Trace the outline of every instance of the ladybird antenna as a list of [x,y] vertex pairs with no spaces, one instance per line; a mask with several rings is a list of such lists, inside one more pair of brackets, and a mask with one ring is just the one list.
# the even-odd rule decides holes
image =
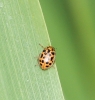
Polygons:
[[39,45],[43,48],[44,48],[40,43]]

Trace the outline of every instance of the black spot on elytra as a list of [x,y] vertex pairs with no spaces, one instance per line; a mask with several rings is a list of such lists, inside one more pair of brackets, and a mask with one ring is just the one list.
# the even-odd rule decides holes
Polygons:
[[44,60],[42,60],[42,63],[44,63]]
[[45,63],[48,64],[48,62]]
[[52,52],[50,53],[53,55],[56,53]]
[[40,65],[42,66],[41,62]]
[[38,61],[41,62],[41,60]]
[[43,52],[46,52],[46,50],[43,50]]
[[53,57],[51,57],[51,62],[53,59]]
[[48,66],[47,66],[45,67],[50,67]]
[[52,48],[52,51],[54,51],[54,48]]
[[51,63],[48,64],[51,65]]
[[50,52],[49,48],[47,52],[49,53]]
[[45,57],[42,58],[45,59]]
[[43,56],[43,54],[41,54],[41,59]]

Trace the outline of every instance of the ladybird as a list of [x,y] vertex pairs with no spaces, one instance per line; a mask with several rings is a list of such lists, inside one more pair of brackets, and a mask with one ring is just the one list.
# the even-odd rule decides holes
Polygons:
[[55,54],[56,56],[55,48],[51,46],[45,47],[45,49],[42,45],[38,44],[43,48],[44,48],[42,52],[40,54],[38,60],[39,64],[41,68],[41,69],[45,70],[51,67],[51,65],[52,67],[55,61]]

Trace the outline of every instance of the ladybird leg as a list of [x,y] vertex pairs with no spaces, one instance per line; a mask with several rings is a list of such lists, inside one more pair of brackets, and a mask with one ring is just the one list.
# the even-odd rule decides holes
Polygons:
[[52,67],[55,69],[55,68],[54,64]]
[[55,63],[55,61],[54,59],[53,66],[51,67],[55,68],[55,65],[54,67]]
[[43,48],[44,48],[40,43],[39,45]]
[[[38,57],[33,57],[36,58],[37,58],[37,62],[40,62],[39,61]],[[38,63],[34,66],[39,66],[39,64]]]
[[41,55],[40,53],[39,56],[38,56],[33,57],[38,59]]
[[55,66],[51,66],[54,68],[55,70]]
[[55,63],[55,59],[53,63],[54,65]]
[[[39,66],[39,63],[38,63],[34,66]],[[39,59],[37,59],[37,62],[39,62]]]

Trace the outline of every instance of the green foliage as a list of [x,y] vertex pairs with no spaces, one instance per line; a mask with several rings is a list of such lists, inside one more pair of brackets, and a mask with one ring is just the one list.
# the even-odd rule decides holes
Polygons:
[[46,22],[50,36],[52,44],[53,45],[57,48],[57,53],[56,62],[58,69],[59,75],[61,82],[65,98],[65,100],[95,100],[95,1],[93,0],[48,0],[40,0],[43,12]]
[[63,96],[61,87],[55,63],[55,68],[51,68],[48,70],[44,71],[38,66],[34,66],[38,64],[36,56],[38,58],[40,51],[41,53],[42,49],[39,45],[39,43],[43,45],[43,46],[47,46],[50,45],[49,35],[48,34],[44,19],[39,2],[38,0],[29,0],[31,1],[25,0],[0,0],[0,100],[63,100]]

